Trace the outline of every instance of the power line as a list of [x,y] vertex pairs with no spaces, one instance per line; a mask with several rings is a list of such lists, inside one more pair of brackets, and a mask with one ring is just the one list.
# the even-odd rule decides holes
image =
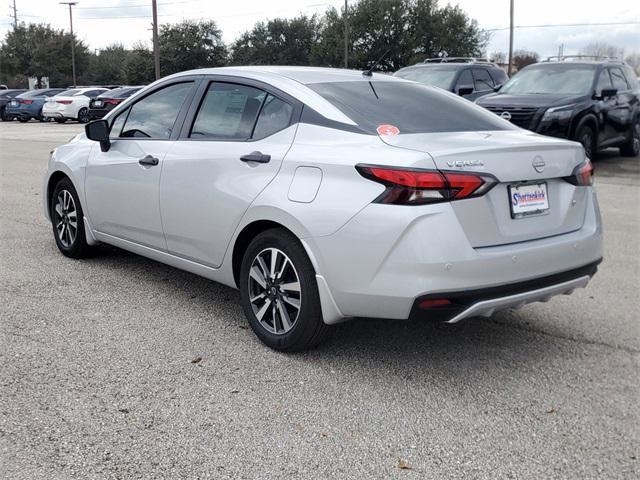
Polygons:
[[[633,22],[613,22],[591,23],[584,23],[562,24],[552,24],[532,25],[528,25],[514,26],[513,28],[519,29],[530,28],[542,28],[565,27],[571,27],[594,26],[603,26],[626,25],[640,25],[640,22],[637,21]],[[485,29],[483,30],[488,32],[495,31],[500,31],[509,30],[511,27],[500,27],[502,28]]]

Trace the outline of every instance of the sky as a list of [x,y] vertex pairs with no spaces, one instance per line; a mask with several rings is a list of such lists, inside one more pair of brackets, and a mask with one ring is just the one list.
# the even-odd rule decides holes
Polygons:
[[[514,48],[537,51],[542,57],[557,54],[559,45],[563,43],[565,55],[577,53],[589,43],[603,42],[624,48],[627,52],[640,51],[640,0],[611,0],[604,2],[593,0],[515,0],[515,25],[524,27],[544,25],[589,24],[588,26],[571,26],[520,28],[515,29]],[[321,14],[330,6],[339,7],[344,5],[344,0],[158,0],[159,23],[170,23],[188,19],[214,19],[222,30],[224,40],[230,43],[258,21],[276,17],[293,17],[300,14]],[[99,49],[116,42],[129,46],[140,41],[150,44],[151,30],[151,0],[79,0],[74,8],[74,28],[76,36],[87,43],[91,49]],[[441,5],[448,3],[459,6],[478,22],[481,28],[492,31],[492,37],[486,52],[508,51],[509,0],[441,0]],[[57,28],[69,29],[68,7],[57,0],[16,0],[19,21],[40,23],[46,22]],[[6,4],[12,4],[13,0],[6,0],[0,10],[0,39],[12,27],[12,9]],[[615,25],[593,25],[597,23],[618,23]]]

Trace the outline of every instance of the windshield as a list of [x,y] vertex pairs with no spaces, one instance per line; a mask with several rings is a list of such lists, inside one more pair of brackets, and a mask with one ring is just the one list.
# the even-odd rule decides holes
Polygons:
[[559,94],[584,95],[590,92],[596,70],[596,65],[567,65],[541,64],[521,70],[501,88],[500,93],[519,94]]
[[308,86],[339,109],[367,132],[375,134],[378,128],[382,126],[398,128],[400,134],[408,133],[453,132],[499,130],[504,130],[512,128],[509,124],[483,109],[467,101],[433,88],[411,82],[393,81],[349,81],[339,82],[309,84]]
[[442,88],[447,90],[451,89],[454,78],[458,70],[454,68],[438,67],[419,67],[417,68],[413,68],[400,70],[393,75],[395,76],[417,82]]

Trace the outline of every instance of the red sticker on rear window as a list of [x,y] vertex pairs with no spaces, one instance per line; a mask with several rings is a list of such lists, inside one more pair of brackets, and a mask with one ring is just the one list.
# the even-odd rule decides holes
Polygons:
[[400,132],[398,128],[396,126],[387,124],[383,124],[383,125],[378,126],[376,130],[379,135],[398,135]]

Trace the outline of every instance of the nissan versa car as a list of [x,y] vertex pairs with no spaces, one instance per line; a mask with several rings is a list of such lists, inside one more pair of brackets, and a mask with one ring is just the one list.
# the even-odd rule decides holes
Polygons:
[[524,128],[546,135],[581,141],[587,153],[587,157],[592,158],[599,150],[610,147],[618,147],[622,156],[640,156],[640,85],[630,67],[623,62],[610,60],[586,61],[578,57],[564,57],[558,62],[548,61],[528,66],[521,70],[497,92],[478,99],[476,103]]
[[46,118],[54,119],[57,123],[63,123],[69,120],[76,120],[81,123],[86,123],[90,120],[89,113],[89,105],[90,101],[99,95],[108,91],[108,89],[100,87],[84,87],[80,88],[75,88],[67,90],[59,94],[54,98],[49,98],[43,106],[42,114]]
[[241,305],[254,332],[269,347],[289,351],[311,348],[327,336],[333,324],[350,317],[421,318],[452,322],[569,293],[588,284],[602,258],[602,231],[590,165],[581,144],[530,133],[451,93],[398,78],[346,70],[296,67],[230,67],[189,71],[163,78],[117,106],[106,118],[89,123],[85,132],[52,152],[44,185],[44,210],[51,223],[56,244],[64,256],[84,257],[101,241],[240,289]]

